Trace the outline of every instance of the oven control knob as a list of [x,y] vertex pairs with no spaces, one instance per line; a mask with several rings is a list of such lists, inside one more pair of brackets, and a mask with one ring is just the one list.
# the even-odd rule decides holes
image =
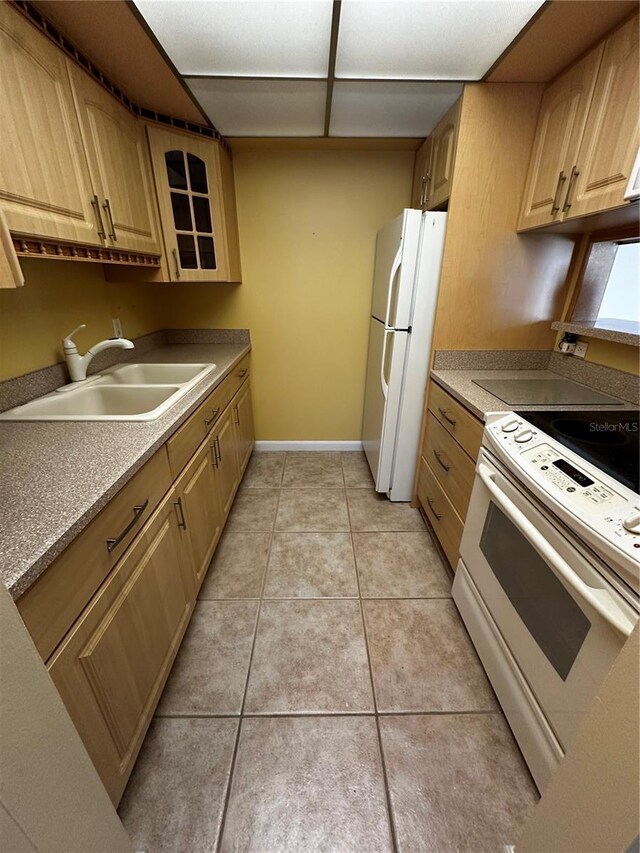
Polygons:
[[521,424],[520,420],[514,419],[510,419],[503,424],[501,428],[503,432],[508,433],[515,432]]
[[635,534],[640,534],[640,505],[629,515],[623,519],[622,524],[625,530]]
[[525,443],[531,440],[535,434],[531,429],[527,428],[515,434],[515,441],[519,443]]

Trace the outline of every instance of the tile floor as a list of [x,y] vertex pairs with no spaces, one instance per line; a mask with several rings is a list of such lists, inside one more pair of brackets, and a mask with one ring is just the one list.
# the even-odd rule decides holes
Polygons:
[[254,453],[199,598],[194,615],[119,810],[137,851],[153,853],[381,853],[502,852],[504,844],[513,843],[538,795],[450,597],[450,579],[417,510],[377,497],[362,453]]

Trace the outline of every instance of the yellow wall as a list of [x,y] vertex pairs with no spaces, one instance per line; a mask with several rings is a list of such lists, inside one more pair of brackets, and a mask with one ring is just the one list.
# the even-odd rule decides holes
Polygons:
[[76,340],[81,351],[98,341],[113,334],[111,317],[120,317],[125,336],[135,337],[164,327],[159,311],[157,295],[152,286],[106,283],[101,264],[37,259],[26,259],[21,262],[26,282],[24,287],[13,290],[0,290],[0,381],[56,363],[62,359],[61,338],[82,322],[89,327],[78,334]]
[[244,149],[233,152],[238,209],[243,285],[164,287],[167,325],[178,327],[209,327],[250,328],[253,346],[252,362],[254,405],[258,440],[359,440],[360,436],[375,239],[377,230],[409,204],[414,156],[413,151],[335,151]]

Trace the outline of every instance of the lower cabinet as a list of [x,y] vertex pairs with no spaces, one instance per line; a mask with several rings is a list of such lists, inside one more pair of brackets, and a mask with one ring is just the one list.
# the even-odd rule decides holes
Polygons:
[[213,441],[206,439],[175,485],[178,520],[187,553],[191,560],[196,595],[202,583],[221,533],[225,518],[221,510],[220,491],[217,474],[217,463]]
[[193,605],[193,587],[189,564],[180,535],[175,491],[171,489],[147,524],[137,541],[123,558],[71,631],[48,665],[49,672],[85,745],[114,803],[120,799],[152,715],[188,623]]
[[227,515],[231,507],[240,478],[236,447],[237,441],[236,425],[234,419],[235,405],[231,404],[226,410],[213,430],[214,436],[213,441],[218,479],[218,489],[223,515]]
[[[107,505],[16,604],[114,805],[119,802],[190,618],[201,585],[215,551],[254,442],[249,381],[249,359],[247,355],[180,428]],[[112,536],[121,529],[132,532],[114,548]]]
[[238,463],[241,475],[245,470],[252,452],[254,443],[254,428],[250,385],[247,380],[236,396],[234,405],[236,429],[236,442]]

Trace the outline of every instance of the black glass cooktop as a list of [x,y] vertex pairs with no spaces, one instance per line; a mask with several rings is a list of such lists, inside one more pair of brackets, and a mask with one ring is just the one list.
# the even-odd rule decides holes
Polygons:
[[637,493],[640,489],[640,412],[634,410],[598,411],[534,411],[516,412],[516,414]]

